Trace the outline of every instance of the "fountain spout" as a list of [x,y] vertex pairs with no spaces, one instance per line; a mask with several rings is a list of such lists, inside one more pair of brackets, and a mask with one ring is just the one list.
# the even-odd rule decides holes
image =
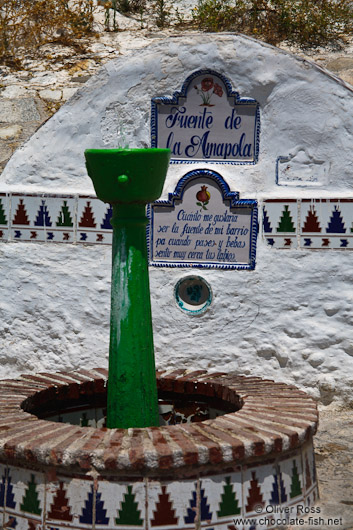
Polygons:
[[107,407],[107,428],[116,428],[159,426],[158,406],[154,354],[146,237],[146,226],[148,221],[145,214],[146,204],[157,200],[161,195],[169,163],[170,149],[127,149],[105,150],[91,149],[85,151],[86,165],[88,173],[93,182],[97,196],[101,200],[112,204],[113,211],[111,222],[113,229],[111,299],[110,338]]

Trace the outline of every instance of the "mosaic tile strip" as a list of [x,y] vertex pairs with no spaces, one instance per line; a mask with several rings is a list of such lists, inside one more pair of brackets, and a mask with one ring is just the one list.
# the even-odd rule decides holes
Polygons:
[[3,491],[6,492],[6,499],[4,503],[5,524],[4,528],[15,528],[18,530],[33,530],[43,523],[45,511],[45,489],[44,474],[29,470],[16,467],[7,467],[2,477]]
[[[64,243],[106,245],[112,245],[112,228],[110,221],[112,214],[112,206],[103,203],[95,197],[87,195],[0,193],[0,242],[17,242]],[[269,199],[262,202],[262,236],[268,246],[279,249],[346,250],[353,250],[353,199]]]
[[294,249],[298,248],[297,228],[298,218],[298,210],[297,201],[295,199],[286,201],[280,200],[265,201],[263,208],[263,236],[268,245],[273,248],[290,249]]
[[301,246],[307,248],[320,249],[324,248],[333,249],[353,249],[353,201],[349,200],[325,200],[302,200],[301,209],[301,230],[300,234],[301,242]]
[[263,238],[271,248],[294,249],[298,248],[303,249],[323,250],[327,249],[336,250],[353,250],[353,199],[304,199],[298,200],[273,199],[264,201],[263,208]]
[[110,205],[103,203],[95,197],[75,195],[22,194],[15,193],[7,195],[0,193],[0,241],[24,241],[28,242],[102,244],[110,245],[112,241],[112,228],[110,224],[112,209]]
[[[35,530],[41,528],[60,530],[66,528],[81,530],[94,528],[98,530],[127,529],[135,530],[156,529],[163,530],[194,529],[196,524],[201,528],[233,529],[251,526],[250,521],[256,521],[256,529],[272,528],[283,515],[293,516],[298,507],[312,506],[318,501],[316,480],[310,471],[310,482],[306,470],[302,473],[300,462],[305,461],[312,465],[310,457],[313,453],[312,442],[304,450],[299,449],[289,457],[251,466],[238,466],[228,472],[198,479],[163,480],[136,478],[128,481],[115,478],[93,480],[90,476],[72,477],[46,474],[35,471],[8,466],[1,466],[2,480],[0,487],[0,507],[5,523],[4,528],[18,528],[25,530]],[[273,525],[271,519],[276,521]]]

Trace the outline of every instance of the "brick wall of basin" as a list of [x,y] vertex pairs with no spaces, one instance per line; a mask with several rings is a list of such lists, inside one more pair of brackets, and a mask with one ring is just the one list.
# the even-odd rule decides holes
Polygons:
[[276,528],[286,517],[287,524],[311,509],[318,496],[313,444],[318,419],[316,403],[296,387],[257,378],[217,373],[176,371],[157,373],[159,394],[165,398],[188,399],[190,403],[202,401],[214,410],[223,411],[211,419],[147,428],[110,429],[76,425],[39,418],[53,412],[53,403],[60,411],[104,404],[107,372],[103,369],[51,374],[24,375],[15,380],[0,381],[0,509],[3,515],[3,528],[60,530],[65,528],[80,529],[199,529],[239,530],[245,528]]

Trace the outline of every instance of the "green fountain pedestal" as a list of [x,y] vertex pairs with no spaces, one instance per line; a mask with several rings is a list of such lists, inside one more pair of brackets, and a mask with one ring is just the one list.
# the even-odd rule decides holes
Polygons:
[[91,149],[85,151],[86,165],[88,173],[93,182],[97,196],[100,200],[112,204],[113,212],[111,222],[113,229],[111,307],[109,365],[107,407],[107,428],[116,428],[159,426],[157,391],[154,356],[146,236],[146,225],[148,221],[145,214],[146,204],[157,200],[161,195],[168,167],[170,155],[170,149],[128,149],[106,150]]

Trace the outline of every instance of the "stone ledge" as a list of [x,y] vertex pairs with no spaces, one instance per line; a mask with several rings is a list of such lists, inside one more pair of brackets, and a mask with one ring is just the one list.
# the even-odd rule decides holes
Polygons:
[[257,457],[277,456],[282,452],[300,447],[316,433],[318,414],[315,402],[302,391],[292,386],[258,378],[218,373],[210,374],[204,371],[189,372],[182,370],[171,372],[157,372],[158,389],[171,392],[220,399],[237,406],[240,410],[222,415],[214,419],[195,423],[146,428],[114,429],[82,427],[39,419],[21,408],[40,407],[47,399],[63,400],[84,395],[101,395],[105,392],[107,372],[104,368],[51,374],[23,375],[19,379],[0,381],[1,420],[0,425],[0,460],[50,466],[70,466],[79,470],[90,470],[153,474],[181,470],[187,467],[215,465],[219,467],[242,464]]

